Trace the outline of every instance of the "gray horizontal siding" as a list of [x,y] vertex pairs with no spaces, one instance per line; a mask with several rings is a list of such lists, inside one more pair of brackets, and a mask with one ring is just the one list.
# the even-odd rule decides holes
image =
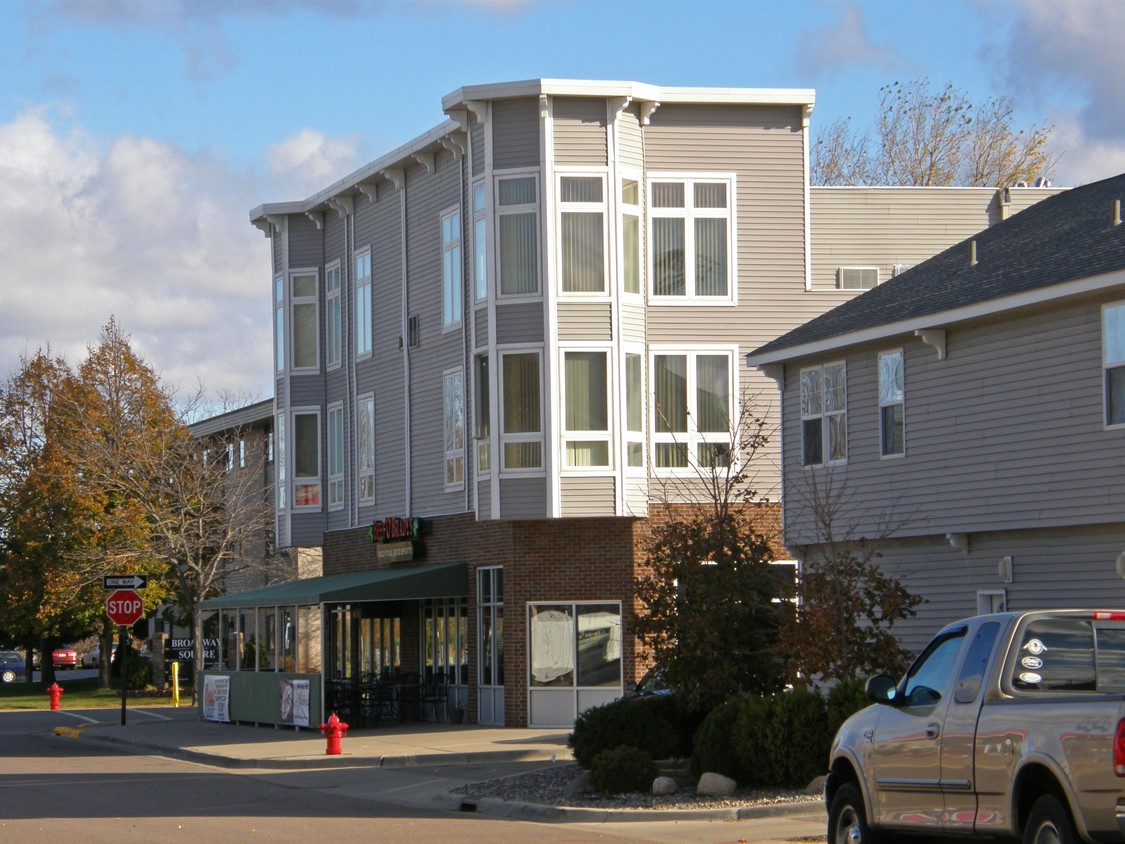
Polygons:
[[474,325],[474,334],[476,347],[479,349],[486,347],[489,341],[490,335],[490,326],[487,308],[475,308],[472,310]]
[[496,307],[496,345],[543,343],[544,336],[543,303],[535,301],[509,304],[498,303]]
[[487,154],[485,143],[485,131],[484,124],[474,122],[469,133],[472,156],[472,174],[474,178],[484,175]]
[[639,518],[647,517],[649,512],[649,490],[650,484],[648,478],[626,476],[624,481],[625,493],[625,511],[623,515]]
[[477,519],[481,521],[491,519],[492,515],[491,483],[489,479],[485,479],[477,483]]
[[564,476],[561,480],[561,516],[566,517],[598,517],[615,514],[615,479],[611,476],[602,477]]
[[645,166],[644,151],[641,128],[636,105],[623,109],[617,118],[616,124],[618,141],[617,155],[619,164],[627,167],[640,169]]
[[555,97],[553,101],[553,124],[554,158],[556,164],[567,165],[605,166],[607,162],[607,113],[606,100],[599,98],[565,98]]
[[504,169],[536,166],[540,165],[540,127],[538,99],[495,100],[491,105],[493,131],[492,135],[493,155],[492,161],[494,169]]
[[[848,487],[848,525],[868,535],[890,521],[905,535],[1093,524],[1120,519],[1125,510],[1125,488],[1118,482],[1125,467],[1125,430],[1104,430],[1099,305],[1094,303],[1029,315],[1002,323],[948,329],[946,361],[915,338],[904,338],[906,457],[879,459],[876,353],[893,342],[847,354],[849,463],[832,470],[833,482]],[[797,366],[786,372],[785,408],[786,484],[786,521],[791,543],[813,540],[801,489],[826,471],[800,469],[799,375]]]
[[544,518],[548,516],[546,504],[546,479],[542,477],[509,477],[500,479],[500,511],[495,518],[507,519],[520,518]]
[[557,306],[558,337],[559,341],[611,341],[613,337],[612,326],[612,305],[607,302],[584,303],[562,302]]
[[621,338],[623,342],[643,342],[646,337],[646,320],[647,312],[644,306],[639,302],[634,303],[628,300],[620,300],[621,322]]

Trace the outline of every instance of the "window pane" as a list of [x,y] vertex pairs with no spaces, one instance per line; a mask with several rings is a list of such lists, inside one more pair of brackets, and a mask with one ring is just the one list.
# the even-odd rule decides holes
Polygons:
[[487,294],[487,268],[488,264],[487,249],[487,220],[478,218],[474,223],[475,288],[475,295],[478,300],[486,298]]
[[530,681],[532,686],[573,686],[575,662],[574,647],[574,624],[571,605],[551,606],[531,606],[530,611],[529,643],[530,647]]
[[903,402],[903,361],[901,352],[880,353],[879,360],[879,378],[880,404],[886,404]]
[[1118,367],[1106,370],[1107,424],[1113,425],[1120,424],[1125,424],[1125,367]]
[[688,449],[686,443],[657,443],[655,448],[656,458],[656,466],[660,468],[686,468],[688,464]]
[[317,477],[319,473],[319,450],[317,416],[310,414],[294,414],[294,462],[295,478]]
[[560,194],[559,201],[564,202],[602,202],[602,179],[598,177],[562,177],[560,181]]
[[571,431],[608,431],[607,380],[607,362],[605,352],[566,352],[565,357],[566,401],[566,430]]
[[704,218],[695,220],[695,278],[696,294],[702,296],[726,296],[728,291],[727,244],[727,223],[725,219]]
[[517,442],[515,443],[506,443],[504,447],[504,464],[507,469],[529,469],[540,468],[542,464],[540,446],[539,442]]
[[730,427],[729,418],[729,385],[728,370],[729,358],[724,355],[698,355],[697,360],[697,402],[698,430],[702,432],[728,432]]
[[539,356],[535,353],[508,354],[503,357],[503,382],[504,386],[503,407],[505,433],[537,433],[541,430],[540,419],[540,395]]
[[336,295],[327,301],[327,340],[328,350],[327,355],[329,364],[336,364],[340,362],[342,343],[342,317],[340,296]]
[[833,415],[828,417],[829,449],[829,459],[833,461],[845,460],[847,455],[846,415],[841,413]]
[[498,201],[501,206],[505,206],[525,204],[532,204],[536,202],[536,181],[534,177],[526,177],[524,178],[503,179],[498,182]]
[[344,470],[343,461],[343,415],[342,410],[331,410],[329,414],[329,448],[330,459],[329,473],[335,475],[342,474]]
[[846,410],[846,385],[844,364],[824,366],[824,413],[842,411]]
[[1125,304],[1113,307],[1106,307],[1103,312],[1104,361],[1106,365],[1111,365],[1125,362]]
[[536,215],[531,213],[501,215],[499,219],[499,254],[501,294],[526,294],[538,292],[537,267]]
[[279,373],[285,370],[285,337],[286,329],[284,308],[277,308],[275,316],[275,334],[276,356],[276,368]]
[[802,426],[803,436],[803,465],[819,465],[823,463],[822,431],[822,418],[805,419]]
[[881,410],[882,436],[882,455],[904,454],[904,446],[903,406],[899,404],[885,406]]
[[822,393],[822,383],[821,370],[813,369],[801,372],[801,408],[802,416],[812,416],[819,415],[823,412]]
[[654,218],[652,222],[653,244],[653,293],[659,296],[682,296],[686,294],[685,273],[685,235],[684,220],[676,218]]
[[684,184],[679,182],[657,182],[652,184],[652,203],[655,208],[685,208]]
[[485,202],[486,198],[484,184],[477,184],[473,186],[472,195],[473,209],[474,213],[485,211]]
[[318,354],[317,343],[317,304],[294,304],[293,309],[293,354],[294,358],[293,363],[295,368],[305,368],[316,367]]
[[707,467],[726,467],[730,465],[730,448],[728,444],[718,443],[699,443],[697,449],[697,461],[700,466]]
[[627,179],[622,181],[622,203],[628,205],[639,205],[639,182]]
[[603,216],[600,212],[580,213],[568,213],[561,214],[561,245],[563,290],[567,292],[605,292],[604,276]]
[[623,220],[622,244],[623,254],[624,290],[628,293],[640,293],[640,222],[638,216],[624,215]]
[[653,374],[655,391],[656,411],[655,427],[659,433],[687,432],[687,401],[686,356],[678,355],[657,355],[654,359],[654,370]]
[[292,279],[292,295],[295,297],[315,297],[317,293],[316,275],[295,275]]
[[627,454],[627,462],[630,467],[644,467],[644,444],[639,442],[630,442],[626,444]]
[[576,441],[568,440],[566,444],[567,465],[574,467],[596,467],[609,465],[609,446],[607,441]]
[[641,355],[635,354],[627,354],[625,375],[626,381],[626,430],[633,432],[641,432],[643,423],[642,360]]
[[694,188],[694,203],[696,208],[727,208],[727,186],[723,183],[695,183]]
[[602,605],[581,605],[577,607],[577,633],[578,666],[577,686],[619,686],[621,682],[621,657],[622,629],[621,612],[615,604]]

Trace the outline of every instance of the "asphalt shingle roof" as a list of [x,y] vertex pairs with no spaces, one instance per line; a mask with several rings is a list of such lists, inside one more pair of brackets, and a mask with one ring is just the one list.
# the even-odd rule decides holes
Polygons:
[[[1125,201],[1125,173],[1049,197],[1002,222],[984,230],[911,269],[787,333],[752,352],[751,357],[843,337],[854,332],[941,313],[1125,268],[1125,223],[1113,225],[1114,201]],[[976,241],[976,266],[970,266],[970,241]]]

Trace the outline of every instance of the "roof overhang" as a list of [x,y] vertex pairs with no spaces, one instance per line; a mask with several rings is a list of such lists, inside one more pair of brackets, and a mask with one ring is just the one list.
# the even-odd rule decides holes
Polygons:
[[468,597],[468,568],[466,562],[442,565],[399,569],[392,568],[302,579],[208,599],[200,604],[202,610],[231,609],[323,604],[330,603]]
[[831,353],[845,348],[877,342],[893,337],[941,328],[958,323],[991,317],[1009,311],[1048,304],[1077,296],[1102,292],[1125,286],[1125,269],[1087,277],[956,308],[883,324],[802,344],[787,346],[760,354],[753,351],[746,356],[746,366],[760,368]]

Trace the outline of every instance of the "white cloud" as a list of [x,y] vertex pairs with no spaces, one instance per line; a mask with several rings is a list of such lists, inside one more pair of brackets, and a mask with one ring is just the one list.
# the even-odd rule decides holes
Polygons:
[[861,8],[853,4],[842,4],[836,7],[839,13],[837,22],[832,25],[809,30],[801,36],[795,63],[797,67],[817,74],[855,66],[867,66],[889,69],[903,65],[903,57],[892,44],[877,44],[871,39]]
[[248,210],[262,201],[262,187],[221,160],[189,155],[174,145],[145,138],[124,136],[102,150],[63,112],[39,106],[19,114],[11,123],[0,125],[0,233],[0,350],[6,371],[16,366],[20,356],[48,346],[76,365],[108,319],[115,316],[135,348],[167,382],[190,390],[200,381],[207,390],[264,397],[272,390],[269,242],[248,223]]
[[271,173],[271,181],[286,184],[294,193],[283,199],[302,199],[324,188],[353,171],[361,164],[358,138],[346,140],[330,138],[317,130],[306,128],[266,150],[265,157]]

